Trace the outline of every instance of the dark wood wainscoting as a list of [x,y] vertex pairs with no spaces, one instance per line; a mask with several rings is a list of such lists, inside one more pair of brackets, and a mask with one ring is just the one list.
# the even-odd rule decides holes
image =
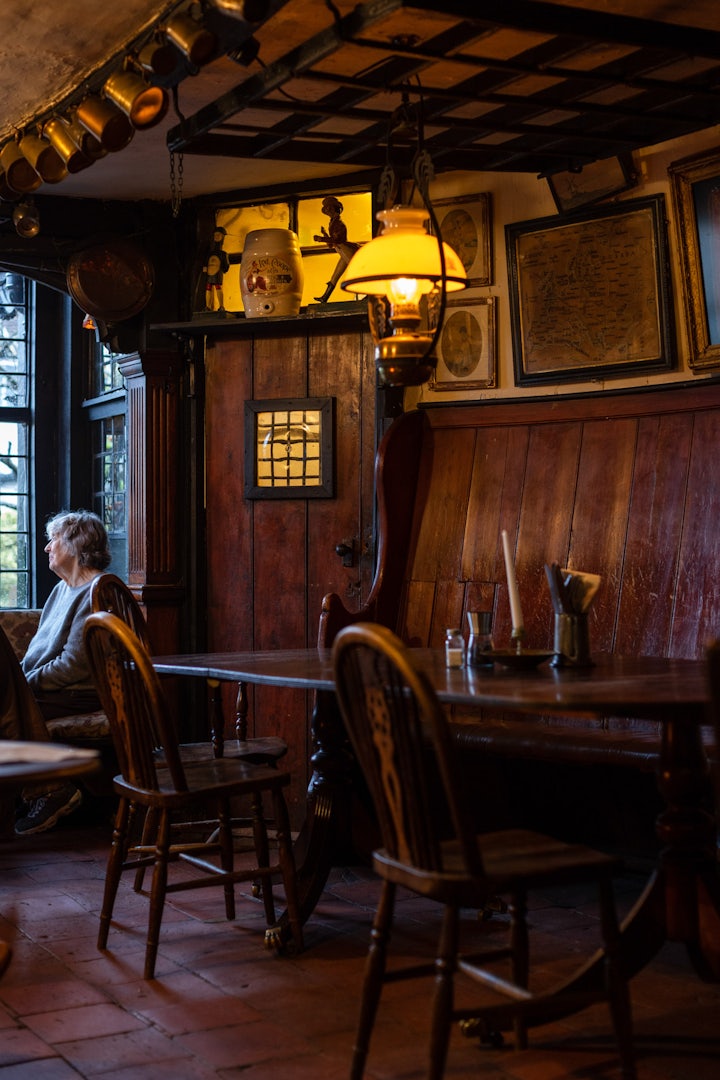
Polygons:
[[[338,591],[351,607],[361,606],[369,592],[374,570],[373,524],[374,514],[373,473],[376,438],[376,394],[372,344],[367,335],[327,329],[320,333],[268,333],[265,326],[261,335],[211,341],[206,353],[205,396],[208,648],[215,650],[260,649],[304,647],[316,642],[322,598],[329,591]],[[300,398],[335,397],[335,496],[331,498],[249,499],[244,498],[244,403],[248,400]],[[284,762],[296,778],[291,795],[294,821],[300,820],[309,774],[309,714],[313,703],[300,691],[263,687],[250,690],[251,735],[278,734],[287,740],[290,750]],[[354,540],[355,556],[352,566],[346,567],[334,547],[350,537]],[[228,724],[235,708],[232,688],[225,688]]]

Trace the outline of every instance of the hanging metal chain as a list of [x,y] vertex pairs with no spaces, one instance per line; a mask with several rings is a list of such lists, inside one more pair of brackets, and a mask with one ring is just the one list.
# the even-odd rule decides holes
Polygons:
[[178,154],[177,173],[176,175],[175,155],[172,151],[170,154],[170,183],[171,205],[172,214],[173,218],[177,218],[180,212],[182,201],[183,179],[183,153]]

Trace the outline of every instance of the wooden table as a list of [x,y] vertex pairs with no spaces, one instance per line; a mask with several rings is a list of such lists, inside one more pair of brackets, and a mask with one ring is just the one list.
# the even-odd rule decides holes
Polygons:
[[[100,770],[100,753],[94,750],[81,749],[54,743],[42,743],[26,741],[0,740],[0,792],[4,793],[15,791],[29,785],[49,781],[72,780]],[[0,940],[0,975],[6,969],[11,957],[11,947],[5,942]]]
[[[657,784],[665,804],[656,824],[662,847],[656,868],[640,900],[622,925],[629,973],[638,972],[667,940],[685,942],[691,961],[704,979],[720,979],[720,893],[715,851],[715,822],[702,802],[707,786],[707,764],[701,740],[701,725],[705,722],[709,698],[704,662],[658,658],[595,657],[595,665],[588,670],[556,669],[547,664],[519,673],[496,665],[491,671],[446,669],[441,651],[412,650],[417,662],[429,677],[442,703],[492,708],[520,714],[622,716],[662,721],[662,740]],[[336,704],[330,651],[308,650],[206,654],[153,658],[159,673],[203,676],[213,683],[223,680],[294,687],[317,692],[313,721],[313,772],[308,791],[308,812],[300,837],[298,867],[303,915],[307,919],[318,899],[347,826],[350,756]],[[599,954],[590,961],[580,980],[594,981],[600,976],[602,959]]]
[[100,754],[98,750],[79,748],[52,742],[47,743],[28,741],[0,740],[0,789],[4,792],[50,781],[73,780],[100,770]]

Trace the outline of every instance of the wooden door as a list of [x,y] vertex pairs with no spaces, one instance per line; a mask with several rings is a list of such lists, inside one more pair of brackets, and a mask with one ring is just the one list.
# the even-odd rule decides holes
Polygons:
[[[376,435],[375,376],[370,335],[326,329],[314,334],[269,335],[264,328],[262,334],[210,342],[206,356],[205,393],[208,649],[215,650],[298,648],[315,645],[322,597],[336,590],[353,609],[364,603],[373,578],[373,475]],[[336,493],[332,498],[249,499],[244,498],[244,405],[247,400],[300,398],[332,396],[335,400],[334,464]],[[283,762],[295,779],[290,798],[293,823],[301,822],[310,770],[309,719],[312,702],[300,691],[265,687],[250,690],[250,735],[277,734],[287,740],[290,752]],[[346,566],[334,548],[349,539],[355,544],[352,565]],[[227,687],[225,705],[229,733],[235,698]]]

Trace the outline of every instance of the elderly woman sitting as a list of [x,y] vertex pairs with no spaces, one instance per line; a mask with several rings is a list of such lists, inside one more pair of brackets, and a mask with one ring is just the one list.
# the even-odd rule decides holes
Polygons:
[[[90,589],[93,581],[110,563],[109,541],[104,525],[97,515],[84,511],[64,511],[51,518],[46,527],[49,568],[61,579],[52,590],[43,609],[37,632],[31,641],[22,662],[22,670],[39,708],[39,715],[35,710],[22,721],[23,731],[4,730],[6,737],[49,740],[44,720],[64,715],[85,713],[101,708],[90,674],[83,643],[84,622],[91,611]],[[32,791],[27,812],[15,822],[15,832],[21,836],[41,832],[54,826],[60,818],[80,805],[83,796],[74,784],[65,784],[43,792]]]

